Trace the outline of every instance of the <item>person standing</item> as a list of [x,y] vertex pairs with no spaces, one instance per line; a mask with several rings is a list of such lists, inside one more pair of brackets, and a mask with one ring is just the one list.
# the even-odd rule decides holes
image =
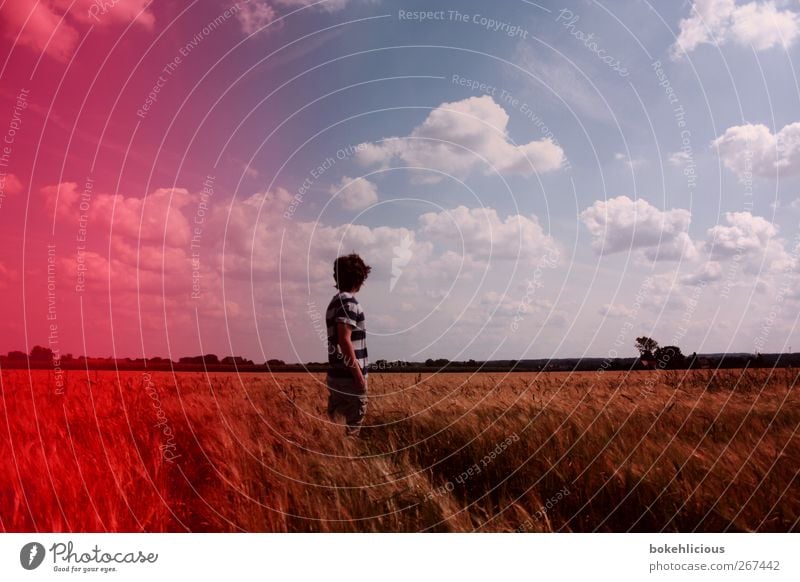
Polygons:
[[328,359],[327,384],[329,395],[327,413],[333,422],[340,413],[345,419],[347,436],[358,436],[366,413],[367,401],[368,355],[366,343],[365,313],[354,295],[361,289],[371,269],[358,254],[354,254],[338,257],[333,263],[333,275],[337,292],[330,301],[326,311],[326,321],[328,341]]

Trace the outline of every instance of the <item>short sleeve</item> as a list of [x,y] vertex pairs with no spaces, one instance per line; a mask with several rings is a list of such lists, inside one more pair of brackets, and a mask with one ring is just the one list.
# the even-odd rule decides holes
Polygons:
[[335,321],[347,324],[349,326],[355,330],[358,326],[358,315],[352,303],[343,303],[338,306],[335,313]]

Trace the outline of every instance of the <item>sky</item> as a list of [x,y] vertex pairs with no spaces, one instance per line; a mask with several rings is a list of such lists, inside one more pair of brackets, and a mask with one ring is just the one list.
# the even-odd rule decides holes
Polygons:
[[794,65],[800,55],[800,1],[499,1],[266,0],[170,2],[159,0],[5,0],[0,7],[0,283],[1,353],[44,345],[61,354],[124,357],[179,357],[204,353],[309,362],[326,360],[324,311],[333,294],[332,260],[357,251],[373,269],[358,298],[365,310],[370,359],[491,359],[634,356],[634,338],[645,335],[688,352],[778,352],[798,348],[800,219],[800,87]]

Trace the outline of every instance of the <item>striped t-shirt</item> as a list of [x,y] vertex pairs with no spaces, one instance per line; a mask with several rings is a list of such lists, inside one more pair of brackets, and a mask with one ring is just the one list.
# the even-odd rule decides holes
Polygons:
[[326,320],[328,339],[328,375],[334,377],[352,377],[352,373],[346,364],[345,359],[338,341],[337,322],[343,322],[352,328],[351,339],[356,357],[363,374],[367,374],[368,357],[366,343],[366,337],[365,318],[363,310],[353,294],[348,292],[338,292],[332,299],[328,306],[326,313]]

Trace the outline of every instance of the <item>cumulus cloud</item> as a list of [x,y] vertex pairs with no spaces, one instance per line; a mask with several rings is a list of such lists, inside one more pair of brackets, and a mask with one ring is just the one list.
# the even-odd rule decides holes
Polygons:
[[248,280],[252,278],[262,282],[275,282],[277,273],[281,272],[281,280],[290,287],[310,280],[314,285],[331,282],[331,261],[337,255],[357,250],[373,268],[370,280],[385,279],[388,287],[395,247],[405,243],[410,252],[409,264],[404,268],[403,279],[408,279],[418,263],[425,261],[431,249],[426,242],[418,240],[415,231],[407,228],[382,226],[374,228],[359,224],[328,225],[312,221],[288,220],[284,218],[285,205],[271,200],[283,201],[288,194],[259,193],[247,198],[234,200],[232,204],[212,215],[207,224],[208,240],[225,240],[225,256],[219,255],[220,264],[224,263],[226,277]]
[[711,259],[723,262],[726,274],[726,286],[746,285],[745,275],[755,276],[757,283],[756,289],[760,291],[776,290],[788,280],[797,278],[788,274],[797,270],[797,249],[786,248],[791,243],[780,237],[778,228],[762,217],[754,216],[748,212],[734,212],[725,214],[725,224],[715,226],[707,230],[707,239],[704,245],[705,254]]
[[450,210],[423,214],[419,219],[420,233],[441,244],[454,248],[461,249],[472,258],[485,259],[489,258],[528,261],[533,261],[547,254],[555,254],[557,250],[554,239],[544,232],[536,216],[510,215],[502,219],[494,208],[469,208],[460,206]]
[[[42,220],[57,219],[59,233],[71,240],[87,214],[88,242],[79,259],[86,268],[84,301],[115,315],[115,321],[147,330],[149,348],[165,329],[195,329],[198,311],[207,338],[248,337],[255,325],[271,331],[265,338],[267,355],[280,348],[274,334],[290,333],[304,350],[313,351],[317,335],[309,304],[321,310],[333,291],[332,260],[340,254],[358,251],[373,268],[364,300],[395,318],[380,322],[376,317],[372,327],[389,334],[419,322],[437,333],[446,328],[484,292],[505,284],[504,274],[512,270],[517,253],[523,263],[552,250],[556,243],[543,232],[535,216],[504,215],[491,208],[472,209],[461,207],[424,215],[406,227],[324,223],[285,216],[286,205],[293,200],[289,192],[279,189],[231,199],[211,198],[203,218],[196,250],[193,244],[199,200],[198,194],[183,188],[156,189],[144,196],[96,191],[85,199],[83,183],[65,182],[40,189],[39,196],[50,214]],[[76,276],[79,262],[74,249],[58,255],[67,283]],[[563,316],[539,301],[537,294],[531,326]],[[517,312],[523,296],[520,292],[494,314],[496,318]],[[402,274],[394,288],[390,287],[399,247],[408,252],[402,256]],[[198,278],[201,301],[191,299]],[[480,314],[495,306],[481,303]],[[488,261],[491,240],[493,261]],[[402,341],[415,342],[413,334]]]
[[[449,103],[444,103],[431,111],[427,118],[406,137],[391,137],[375,143],[362,144],[356,160],[365,165],[378,165],[386,167],[396,161],[415,167],[443,172],[462,178],[479,167],[487,174],[493,171],[512,174],[531,175],[537,172],[553,171],[561,167],[565,159],[563,149],[548,138],[519,145],[510,142],[507,130],[509,117],[505,110],[487,95]],[[428,176],[429,181],[440,181],[442,176]]]
[[[221,277],[215,261],[218,242],[209,236],[205,223],[199,226],[205,230],[196,251],[191,247],[200,196],[181,188],[156,189],[144,197],[84,190],[86,185],[64,182],[40,189],[44,205],[59,223],[58,230],[72,240],[72,251],[58,255],[58,266],[65,274],[64,280],[81,286],[86,299],[101,313],[107,308],[118,315],[114,322],[124,326],[134,323],[154,332],[152,341],[157,342],[158,331],[163,331],[166,322],[178,328],[193,324],[195,306],[207,317],[220,321],[226,312],[225,297],[220,291]],[[190,303],[194,282],[199,279],[202,290],[202,304],[198,306]],[[110,320],[100,317],[92,323],[97,326],[108,325]],[[85,235],[85,241],[76,242],[75,235]]]
[[717,257],[729,257],[739,254],[757,253],[764,250],[769,242],[777,233],[776,227],[762,217],[754,216],[748,212],[729,212],[724,216],[728,225],[716,225],[707,231],[709,249],[712,256]]
[[770,129],[761,124],[748,124],[728,128],[723,135],[712,141],[711,145],[716,148],[720,157],[727,168],[741,176],[749,172],[766,176],[774,176],[778,171],[788,174],[800,172],[800,121],[785,126],[779,131],[773,134]]
[[60,61],[67,61],[72,55],[80,36],[76,23],[98,26],[114,24],[122,24],[133,21],[149,29],[153,27],[155,20],[153,13],[145,8],[150,4],[149,0],[128,0],[118,3],[101,14],[92,7],[101,5],[92,0],[56,0],[52,2],[21,0],[7,0],[3,5],[3,32],[7,38],[15,39],[18,44],[26,46]]
[[353,179],[344,175],[341,180],[337,185],[331,186],[329,192],[334,195],[341,206],[348,210],[360,210],[368,207],[378,202],[377,186],[370,181],[362,177]]
[[678,260],[682,258],[690,259],[696,256],[696,248],[687,233],[691,217],[690,211],[684,209],[660,210],[642,199],[633,200],[625,195],[606,200],[599,200],[581,212],[580,217],[594,239],[591,246],[598,254],[606,255],[629,250],[641,249],[644,255],[651,260]]
[[225,240],[224,266],[226,277],[267,282],[274,281],[280,270],[282,282],[319,285],[331,281],[331,261],[336,255],[357,250],[373,268],[371,279],[375,285],[382,280],[389,287],[398,246],[407,251],[396,292],[401,293],[415,289],[419,282],[427,290],[433,285],[452,285],[455,279],[464,282],[485,271],[490,256],[496,260],[515,260],[530,262],[546,253],[555,253],[556,242],[543,232],[535,216],[512,215],[501,219],[495,209],[458,207],[450,210],[422,215],[414,228],[381,226],[371,227],[360,224],[327,225],[316,222],[286,221],[279,207],[265,205],[259,215],[257,208],[261,205],[262,193],[236,202],[229,209],[212,217],[208,225],[208,240]]
[[757,50],[764,50],[779,45],[787,47],[793,43],[800,31],[800,19],[795,11],[779,9],[774,1],[755,1],[737,5],[734,0],[697,0],[692,4],[690,16],[680,21],[678,38],[671,49],[672,59],[678,59],[703,44],[715,44],[719,45],[730,42],[752,47]]
[[3,6],[3,26],[5,37],[12,39],[17,38],[16,42],[40,52],[45,52],[50,56],[61,61],[66,61],[76,46],[79,36],[78,31],[67,23],[61,21],[61,17],[43,2],[32,3],[28,0],[7,0]]
[[80,207],[85,187],[74,182],[64,182],[57,185],[42,187],[41,192],[47,209],[58,217],[71,220],[77,225],[80,215],[85,213],[97,233],[116,234],[133,239],[159,244],[163,241],[170,245],[187,245],[191,237],[191,226],[188,218],[180,210],[198,198],[182,188],[160,188],[142,198],[117,194],[97,193],[89,190],[84,202],[85,210]]

